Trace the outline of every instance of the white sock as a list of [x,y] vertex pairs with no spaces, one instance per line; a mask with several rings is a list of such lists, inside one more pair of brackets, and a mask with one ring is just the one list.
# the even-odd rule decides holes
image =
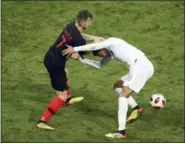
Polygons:
[[115,90],[115,91],[118,95],[119,96],[122,91],[122,88],[117,88],[113,90]]
[[[132,96],[129,96],[128,101],[128,105],[132,107],[130,108],[133,108],[137,106],[138,105],[135,100]],[[121,88],[116,88],[115,91],[118,95],[119,96],[122,90]]]
[[118,130],[120,131],[121,130],[125,130],[126,125],[126,121],[128,108],[128,99],[125,97],[119,97],[118,102],[118,106],[119,104],[118,109],[119,107],[118,112],[118,122],[119,126]]
[[130,108],[134,108],[138,105],[135,100],[132,96],[129,96],[128,101],[128,105],[132,107]]

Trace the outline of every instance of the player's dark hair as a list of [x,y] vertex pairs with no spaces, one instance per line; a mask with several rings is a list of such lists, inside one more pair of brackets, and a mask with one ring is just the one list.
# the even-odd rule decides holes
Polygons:
[[80,51],[78,52],[81,57],[82,57],[88,52],[84,51]]
[[92,51],[92,52],[94,56],[98,56],[98,54],[99,50],[95,50],[97,51]]
[[76,17],[76,19],[78,23],[82,20],[87,20],[88,18],[93,19],[93,15],[87,10],[84,9],[84,10],[79,11]]

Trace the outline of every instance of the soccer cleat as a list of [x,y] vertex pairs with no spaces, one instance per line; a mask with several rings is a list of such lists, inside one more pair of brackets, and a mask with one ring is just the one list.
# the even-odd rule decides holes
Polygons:
[[68,103],[69,105],[80,102],[81,101],[85,98],[83,97],[74,97],[76,98],[71,98]]
[[128,123],[132,123],[136,121],[137,120],[140,115],[141,117],[141,115],[143,112],[143,108],[139,107],[141,108],[135,109],[134,109],[130,115],[127,120]]
[[36,125],[38,128],[50,130],[56,130],[54,128],[50,126],[43,122],[40,122]]
[[128,138],[128,137],[125,130],[121,131],[117,131],[113,133],[109,133],[105,135],[107,138],[113,138],[120,139],[124,139]]

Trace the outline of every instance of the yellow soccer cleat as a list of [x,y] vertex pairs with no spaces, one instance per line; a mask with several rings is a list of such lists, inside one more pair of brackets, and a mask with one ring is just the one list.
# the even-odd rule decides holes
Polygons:
[[128,117],[127,121],[128,123],[132,123],[136,121],[138,118],[143,112],[143,108],[139,108],[134,110],[133,110],[129,117]]
[[117,131],[113,133],[109,133],[105,135],[107,138],[111,138],[120,139],[124,139],[128,138],[128,137],[125,131],[121,132],[123,131]]
[[80,102],[81,101],[85,98],[83,97],[74,97],[76,98],[71,98],[68,103],[69,105]]
[[54,128],[46,124],[46,123],[41,122],[36,125],[37,127],[38,128],[50,130],[56,130]]

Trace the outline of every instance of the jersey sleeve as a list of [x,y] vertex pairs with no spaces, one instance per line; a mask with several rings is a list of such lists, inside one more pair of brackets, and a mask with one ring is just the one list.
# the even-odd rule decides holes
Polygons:
[[108,63],[112,60],[112,57],[109,56],[107,57],[102,58],[100,61],[91,60],[87,59],[80,59],[81,62],[85,64],[89,65],[95,68],[100,69],[102,68]]
[[[82,37],[80,38],[76,41],[75,42],[75,46],[79,46],[87,44],[86,43],[85,39],[83,39]],[[86,52],[84,51],[80,51],[78,52],[81,57],[83,57],[84,54],[85,56]]]
[[83,45],[87,44],[86,43],[85,39],[83,38],[81,34],[77,29],[77,28],[74,27],[72,32],[72,30],[71,29],[71,33],[70,33],[72,37],[72,45],[73,47],[77,47]]
[[93,51],[108,47],[111,45],[109,41],[110,40],[104,40],[106,41],[95,43],[89,44],[82,46],[74,47],[74,51],[76,52],[81,51]]

